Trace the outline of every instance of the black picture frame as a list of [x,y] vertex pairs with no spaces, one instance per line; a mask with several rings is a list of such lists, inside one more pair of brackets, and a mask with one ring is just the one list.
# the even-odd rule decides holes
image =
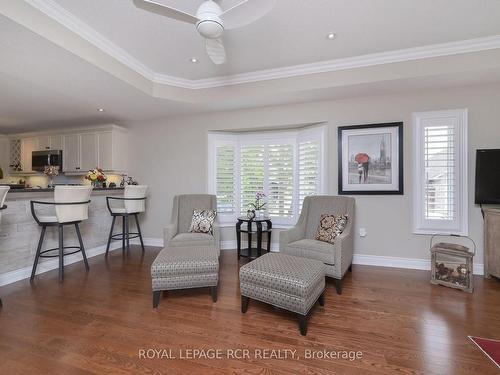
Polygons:
[[[403,136],[403,122],[391,122],[389,123],[383,123],[359,125],[347,126],[338,127],[338,195],[404,195],[404,171],[403,148],[404,139]],[[344,172],[345,162],[349,163],[349,160],[344,160],[345,155],[344,150],[344,133],[347,131],[352,132],[357,130],[366,132],[366,130],[373,129],[378,129],[387,128],[392,130],[396,127],[397,141],[397,154],[398,165],[396,170],[398,175],[395,178],[398,186],[393,189],[371,189],[353,190],[344,186]],[[393,160],[394,155],[391,155],[391,160]],[[369,187],[370,183],[365,186]]]

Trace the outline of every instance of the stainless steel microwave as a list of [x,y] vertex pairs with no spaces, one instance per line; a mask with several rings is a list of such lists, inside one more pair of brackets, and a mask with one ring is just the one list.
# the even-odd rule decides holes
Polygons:
[[60,171],[62,172],[62,157],[63,153],[62,150],[48,150],[44,151],[32,151],[32,171],[38,171],[43,172],[46,166],[58,166]]

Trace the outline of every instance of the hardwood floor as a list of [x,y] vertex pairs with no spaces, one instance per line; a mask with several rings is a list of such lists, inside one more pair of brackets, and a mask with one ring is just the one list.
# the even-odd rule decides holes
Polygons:
[[[162,298],[158,309],[152,309],[150,266],[159,249],[149,247],[143,257],[138,247],[134,247],[124,257],[119,250],[111,253],[107,261],[101,256],[90,259],[90,272],[86,274],[82,263],[66,267],[64,284],[58,285],[57,270],[38,276],[33,286],[24,281],[0,288],[4,306],[0,313],[0,372],[7,374],[83,374],[87,373],[104,374],[223,374],[227,373],[272,374],[497,374],[499,370],[468,340],[467,335],[500,339],[500,281],[477,278],[475,294],[471,295],[443,287],[430,285],[428,272],[359,266],[354,266],[352,274],[347,274],[342,295],[336,295],[334,282],[328,281],[324,307],[316,306],[310,321],[307,337],[300,335],[295,317],[291,314],[251,300],[247,314],[241,314],[236,253],[231,251],[222,252],[218,303],[212,303],[209,289],[172,292]],[[170,348],[173,355],[187,354],[186,349],[221,349],[224,359],[148,359],[140,358],[140,350],[159,349],[164,356]],[[362,351],[362,359],[304,359],[305,350],[348,351]],[[292,349],[300,359],[255,359],[255,349]],[[245,360],[227,358],[227,349],[248,349],[251,357]]]

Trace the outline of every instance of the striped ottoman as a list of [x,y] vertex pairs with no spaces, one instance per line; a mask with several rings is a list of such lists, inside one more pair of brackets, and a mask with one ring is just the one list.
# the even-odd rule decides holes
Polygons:
[[292,256],[279,253],[268,253],[241,267],[239,272],[240,276],[241,308],[244,314],[247,310],[249,299],[254,299],[296,313],[299,319],[300,334],[307,335],[307,323],[310,310],[317,300],[323,307],[324,301],[325,277],[326,267],[323,262],[315,260]]
[[151,269],[153,296],[153,307],[156,308],[160,300],[161,292],[165,290],[187,289],[192,288],[210,287],[213,301],[217,302],[217,292],[219,265],[217,248],[211,246],[179,247],[166,248],[160,251],[153,263]]

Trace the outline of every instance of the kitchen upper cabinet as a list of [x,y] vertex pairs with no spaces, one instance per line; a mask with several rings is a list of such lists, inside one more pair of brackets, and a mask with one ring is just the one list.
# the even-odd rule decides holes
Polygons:
[[37,138],[25,138],[21,140],[21,149],[22,159],[21,163],[22,167],[22,173],[33,173],[32,168],[32,152],[37,150],[38,142]]
[[70,135],[65,135],[64,138],[63,163],[63,172],[77,172],[81,170],[80,161],[80,138],[81,138],[79,134],[72,134]]
[[62,150],[63,148],[63,137],[60,135],[45,135],[41,136],[38,136],[37,139],[38,144],[37,145],[37,150],[41,151],[50,150]]
[[101,132],[97,133],[98,139],[98,166],[102,169],[107,172],[121,173],[127,171],[127,158],[128,140],[127,133],[120,129],[115,129],[111,131]]
[[80,166],[83,171],[87,171],[93,169],[98,166],[97,149],[97,133],[89,133],[87,134],[80,134]]
[[110,132],[103,132],[97,134],[98,138],[98,166],[105,171],[113,170],[113,134],[110,130]]

